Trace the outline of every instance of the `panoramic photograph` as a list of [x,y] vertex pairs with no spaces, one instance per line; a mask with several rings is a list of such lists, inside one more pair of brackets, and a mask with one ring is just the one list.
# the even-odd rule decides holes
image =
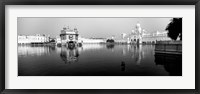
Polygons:
[[166,17],[18,17],[17,19],[18,65],[18,76],[182,76],[182,18],[170,17],[172,18]]

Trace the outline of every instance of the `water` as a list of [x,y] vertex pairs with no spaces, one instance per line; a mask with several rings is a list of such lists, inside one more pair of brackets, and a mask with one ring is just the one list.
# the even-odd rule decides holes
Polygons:
[[154,52],[155,45],[122,45],[90,44],[85,44],[81,47],[76,47],[72,48],[52,46],[36,46],[30,45],[22,46],[18,45],[18,76],[169,76],[167,75],[176,76],[182,76],[182,55],[174,55],[158,54]]

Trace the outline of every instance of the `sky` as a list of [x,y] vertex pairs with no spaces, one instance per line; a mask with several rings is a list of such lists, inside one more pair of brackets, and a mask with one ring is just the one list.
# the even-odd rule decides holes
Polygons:
[[40,18],[36,17],[34,18],[24,17],[20,17],[17,19],[18,35],[27,35],[44,34],[49,35],[52,37],[60,36],[59,35],[60,33],[63,28],[68,26],[72,29],[74,29],[75,26],[77,28],[79,33],[81,37],[88,38],[94,37],[97,38],[109,38],[107,37],[115,36],[116,38],[121,36],[122,33],[130,34],[131,32],[135,27],[137,23],[140,23],[142,28],[146,30],[146,32],[152,33],[158,31],[165,31],[166,26],[170,23],[171,18],[124,18],[77,18],[46,18],[48,17]]

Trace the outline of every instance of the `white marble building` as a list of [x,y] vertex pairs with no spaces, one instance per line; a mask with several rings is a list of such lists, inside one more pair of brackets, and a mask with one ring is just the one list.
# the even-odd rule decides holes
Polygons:
[[49,42],[49,38],[51,37],[44,35],[37,34],[35,35],[18,35],[18,44],[23,44],[36,43],[44,43]]
[[149,33],[144,29],[142,29],[141,25],[138,23],[137,23],[135,28],[132,30],[130,34],[128,34],[122,33],[121,36],[122,34],[122,38],[124,41],[125,39],[127,43],[141,44],[142,43],[150,43],[154,42],[155,43],[157,41],[167,41],[171,40],[167,35],[167,31],[157,31],[154,33]]

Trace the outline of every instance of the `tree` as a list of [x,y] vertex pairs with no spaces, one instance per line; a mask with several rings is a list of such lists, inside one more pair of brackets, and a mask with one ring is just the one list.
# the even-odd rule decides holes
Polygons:
[[114,43],[114,40],[113,39],[109,39],[105,42],[112,43]]
[[177,40],[178,36],[179,37],[181,41],[182,39],[182,18],[173,18],[166,28],[167,31],[168,29],[168,37],[169,37],[173,40]]
[[50,42],[55,42],[55,39],[51,39]]

